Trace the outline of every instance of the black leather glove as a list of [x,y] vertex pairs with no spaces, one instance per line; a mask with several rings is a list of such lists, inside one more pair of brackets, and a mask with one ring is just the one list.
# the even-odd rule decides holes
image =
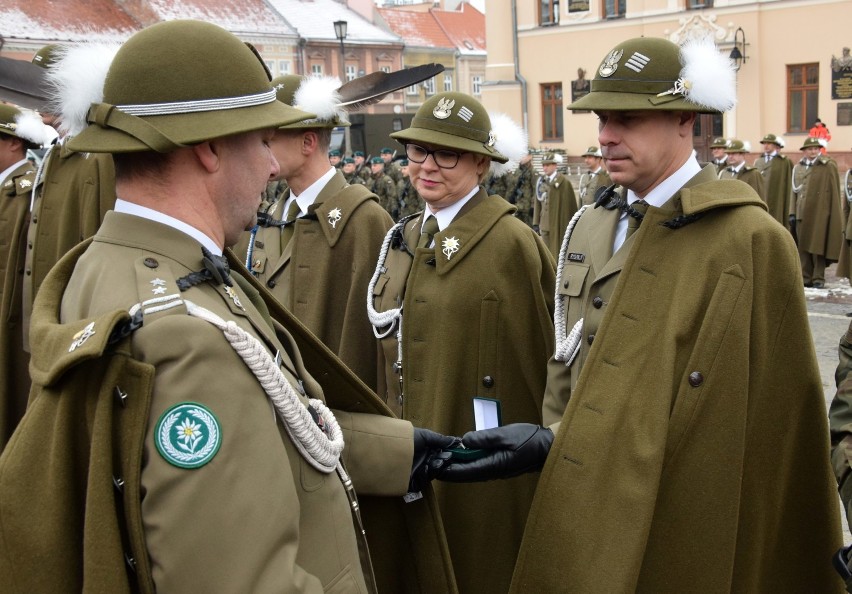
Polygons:
[[414,452],[408,492],[417,492],[422,490],[435,478],[440,475],[445,466],[450,463],[451,453],[445,450],[457,446],[461,441],[459,437],[448,436],[426,429],[414,427]]
[[487,450],[487,454],[480,458],[468,461],[455,460],[436,476],[441,480],[451,482],[474,482],[510,478],[526,473],[541,470],[549,452],[554,436],[550,429],[529,423],[517,423],[501,427],[465,433],[461,443],[469,450]]

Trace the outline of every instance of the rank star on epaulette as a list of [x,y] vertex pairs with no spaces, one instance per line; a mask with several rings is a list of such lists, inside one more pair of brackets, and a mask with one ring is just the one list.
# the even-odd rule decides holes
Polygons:
[[20,186],[23,188],[27,188],[31,186],[32,186],[32,182],[30,180],[26,179],[22,179],[20,182]]

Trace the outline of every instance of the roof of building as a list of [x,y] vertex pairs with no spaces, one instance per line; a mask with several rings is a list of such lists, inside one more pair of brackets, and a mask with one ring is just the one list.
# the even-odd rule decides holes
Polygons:
[[396,8],[378,8],[378,12],[389,28],[402,39],[407,47],[418,47],[439,49],[441,48],[454,49],[456,46],[430,12],[422,12]]
[[347,20],[347,34],[345,38],[345,44],[388,43],[403,43],[399,37],[374,25],[343,4],[334,0],[266,0],[297,32],[300,36],[310,41],[337,41],[333,24],[334,20]]
[[125,39],[142,27],[137,21],[119,7],[117,3],[111,0],[65,0],[58,2],[51,0],[4,0],[0,5],[0,33],[5,37],[17,39],[31,39],[49,41],[78,41],[89,40],[100,41]]
[[448,10],[432,9],[430,12],[453,44],[462,54],[475,55],[486,55],[485,15],[467,2],[461,4],[459,10]]
[[263,0],[181,0],[177,3],[173,0],[145,0],[147,4],[161,20],[186,19],[198,19],[216,24],[234,33],[247,33],[297,36],[297,32],[287,21]]

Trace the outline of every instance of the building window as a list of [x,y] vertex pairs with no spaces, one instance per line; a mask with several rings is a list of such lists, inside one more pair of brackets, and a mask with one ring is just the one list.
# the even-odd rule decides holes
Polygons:
[[818,117],[819,66],[817,62],[812,64],[787,65],[787,132],[792,133],[807,132],[810,124]]
[[350,81],[354,80],[357,76],[356,71],[356,66],[348,64],[345,67],[345,75],[346,81]]
[[408,87],[407,88],[407,94],[411,96],[415,96],[419,94],[419,84],[415,84]]
[[482,76],[472,76],[472,94],[475,96],[480,96],[481,94]]
[[424,89],[427,96],[434,95],[435,93],[435,82],[434,77],[424,80],[423,85]]
[[625,16],[626,8],[626,0],[603,0],[603,17],[607,19],[622,18]]
[[686,8],[691,9],[712,8],[714,0],[686,0]]
[[540,0],[538,4],[539,6],[539,24],[543,26],[557,25],[559,21],[559,0]]
[[561,140],[563,136],[563,96],[561,83],[541,84],[542,102],[543,126],[543,140]]
[[290,74],[290,69],[291,65],[289,60],[278,60],[278,69],[279,75],[285,75]]
[[445,73],[443,81],[443,88],[444,92],[451,92],[453,89],[452,78],[452,74]]
[[312,64],[311,67],[311,73],[315,75],[322,75],[323,73],[323,69],[322,64]]
[[390,73],[391,71],[391,67],[386,65],[380,67],[380,71],[386,73]]

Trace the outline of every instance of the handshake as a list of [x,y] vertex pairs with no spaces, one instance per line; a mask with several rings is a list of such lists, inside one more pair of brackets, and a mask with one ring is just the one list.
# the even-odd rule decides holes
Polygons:
[[434,479],[450,482],[476,482],[509,478],[542,469],[554,438],[551,429],[528,423],[517,423],[495,428],[469,432],[461,438],[443,435],[427,429],[414,427],[414,454],[408,492],[421,491]]

